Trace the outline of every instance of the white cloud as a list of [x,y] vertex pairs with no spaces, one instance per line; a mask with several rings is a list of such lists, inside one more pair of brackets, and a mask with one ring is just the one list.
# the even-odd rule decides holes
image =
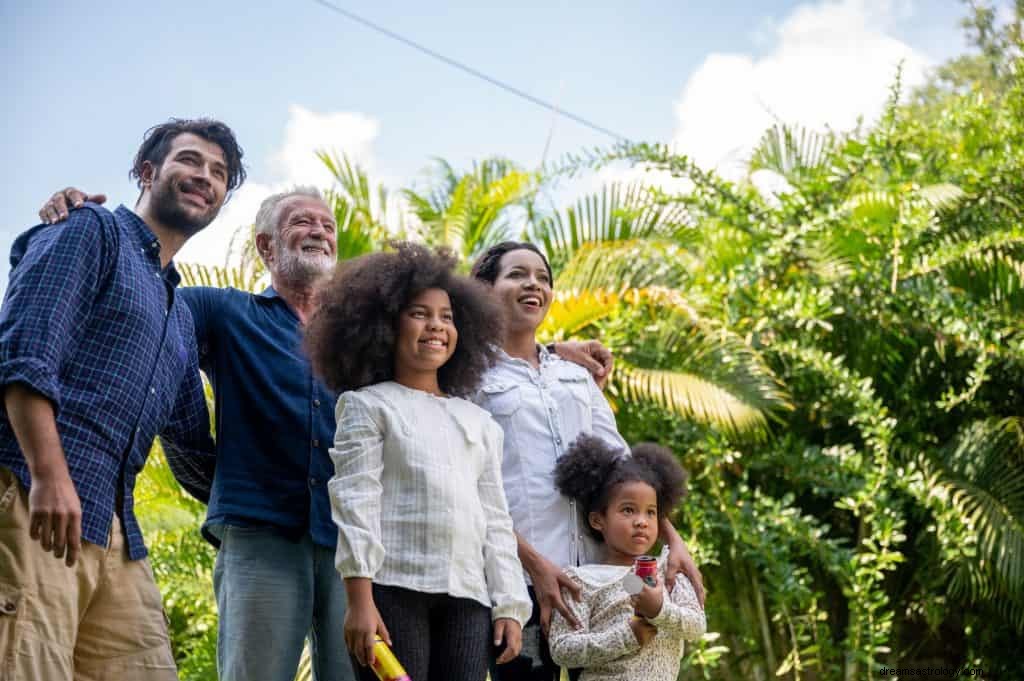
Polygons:
[[373,143],[378,135],[380,126],[378,121],[362,113],[352,112],[317,113],[293,104],[289,109],[289,118],[285,127],[283,146],[271,158],[271,167],[288,182],[326,186],[332,181],[329,174],[314,153],[321,150],[344,152],[350,159],[368,167],[373,163]]
[[870,123],[883,109],[898,66],[902,60],[904,91],[923,81],[929,62],[925,56],[891,35],[894,22],[909,19],[914,7],[905,0],[839,0],[800,5],[778,24],[766,24],[774,34],[768,54],[759,58],[743,54],[710,54],[689,80],[676,104],[677,128],[672,141],[677,150],[690,156],[699,164],[734,178],[743,173],[743,162],[766,128],[777,122],[798,124],[815,129],[848,130],[856,126],[859,117]]
[[267,164],[270,170],[268,180],[261,183],[250,179],[233,195],[216,220],[187,243],[177,256],[176,260],[213,265],[224,265],[229,255],[228,250],[232,237],[238,229],[251,224],[261,202],[268,196],[298,184],[303,184],[326,188],[332,183],[330,174],[315,155],[315,151],[322,150],[343,153],[367,169],[373,169],[375,162],[373,145],[378,135],[380,126],[377,120],[359,112],[340,112],[318,113],[293,104],[289,109],[289,117],[285,127],[281,146],[271,154]]

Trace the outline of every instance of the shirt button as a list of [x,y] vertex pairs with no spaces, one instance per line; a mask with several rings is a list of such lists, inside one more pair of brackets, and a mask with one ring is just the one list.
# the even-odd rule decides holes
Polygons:
[[315,407],[319,407],[320,405],[320,400],[318,399],[314,399],[313,402],[313,406]]
[[155,395],[156,392],[155,387],[151,387],[150,392],[150,393]]
[[317,486],[319,483],[318,479],[314,477],[313,477],[309,479],[309,482],[310,486]]
[[319,447],[319,440],[317,439],[313,439],[312,442],[312,446],[315,447]]

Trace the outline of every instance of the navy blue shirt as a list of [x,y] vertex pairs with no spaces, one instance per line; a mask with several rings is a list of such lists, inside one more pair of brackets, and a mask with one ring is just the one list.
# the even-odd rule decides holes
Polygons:
[[[12,249],[10,282],[0,314],[0,388],[18,382],[45,396],[54,406],[57,426],[69,470],[82,505],[82,538],[105,547],[114,512],[123,520],[130,559],[144,558],[146,551],[132,505],[135,482],[158,432],[181,444],[175,464],[187,484],[213,469],[213,457],[202,453],[210,447],[209,418],[199,373],[191,314],[174,293],[180,277],[172,264],[161,270],[159,241],[143,221],[122,205],[114,213],[88,203],[59,225],[40,225],[19,236]],[[10,469],[26,488],[32,486],[28,468],[5,411],[0,406],[0,465]]]
[[316,544],[334,548],[338,532],[332,520],[326,484],[334,472],[328,451],[333,442],[335,427],[334,410],[337,396],[313,376],[310,364],[302,350],[302,326],[289,305],[271,287],[259,295],[228,288],[186,287],[178,292],[193,313],[201,366],[212,383],[215,399],[217,463],[210,496],[205,535],[213,541],[209,528],[216,525],[269,526],[297,539],[309,533]]

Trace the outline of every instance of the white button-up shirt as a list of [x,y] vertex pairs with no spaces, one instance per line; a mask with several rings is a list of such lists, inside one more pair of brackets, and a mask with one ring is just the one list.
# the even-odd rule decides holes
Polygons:
[[439,397],[389,381],[342,394],[336,407],[337,427],[334,446],[330,451],[336,473],[329,483],[332,515],[340,530],[335,563],[342,577],[368,577],[378,584],[472,599],[492,608],[492,619],[510,617],[524,624],[532,612],[501,480],[502,430],[487,413],[467,400]]
[[542,555],[563,568],[593,562],[599,557],[584,525],[586,519],[575,503],[562,495],[554,485],[554,465],[581,433],[593,434],[628,455],[628,446],[617,430],[614,416],[606,399],[588,372],[580,366],[561,359],[540,347],[540,369],[535,369],[529,362],[503,354],[496,365],[486,373],[480,390],[473,400],[491,414],[504,431],[503,481],[515,530]]

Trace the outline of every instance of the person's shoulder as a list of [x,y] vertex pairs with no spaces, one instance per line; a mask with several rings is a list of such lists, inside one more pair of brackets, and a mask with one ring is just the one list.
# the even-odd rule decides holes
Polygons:
[[66,220],[52,224],[38,224],[19,234],[12,243],[10,261],[13,268],[32,253],[38,253],[55,248],[69,249],[79,253],[89,250],[115,247],[119,243],[118,228],[112,213],[98,204],[86,203],[82,207],[71,210]]
[[208,304],[219,304],[225,306],[240,306],[252,302],[258,294],[230,287],[222,287],[197,285],[195,286],[183,286],[178,290],[187,301],[201,301]]
[[580,365],[555,355],[551,355],[548,360],[548,368],[558,378],[564,380],[586,381],[587,379],[592,378],[590,372]]
[[[466,397],[450,397],[450,402],[451,408],[457,412],[460,416],[486,424],[493,423],[495,427],[501,428],[488,411],[472,401],[471,396]],[[479,389],[473,393],[475,394],[480,391]]]

